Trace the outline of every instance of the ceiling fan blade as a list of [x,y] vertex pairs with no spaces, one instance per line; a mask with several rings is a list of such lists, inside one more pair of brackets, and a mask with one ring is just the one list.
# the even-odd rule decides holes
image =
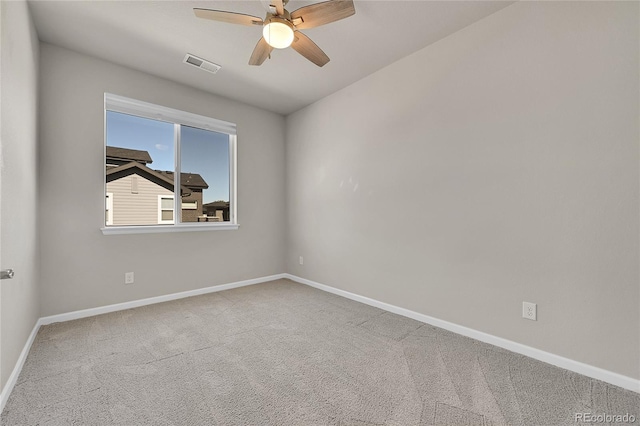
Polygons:
[[207,19],[224,22],[243,25],[263,25],[263,19],[261,18],[249,15],[231,12],[222,11],[206,9],[194,8],[194,12],[197,17]]
[[277,15],[280,16],[284,14],[284,4],[283,0],[272,0],[271,3],[271,5],[275,7]]
[[253,65],[258,66],[262,64],[269,56],[273,49],[273,47],[268,44],[264,38],[261,38],[256,45],[252,54],[249,61],[249,65]]
[[318,66],[321,67],[330,61],[329,57],[308,37],[297,30],[294,34],[294,40],[291,47],[303,56]]
[[[297,29],[308,29],[340,20],[355,14],[355,10],[353,0],[332,0],[314,4],[300,8],[291,13],[291,19]],[[296,23],[299,18],[300,22]]]

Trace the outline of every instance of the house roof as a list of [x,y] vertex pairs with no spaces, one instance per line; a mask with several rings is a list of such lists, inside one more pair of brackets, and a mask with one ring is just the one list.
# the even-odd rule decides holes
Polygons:
[[[205,189],[209,188],[209,186],[200,174],[190,173],[181,173],[181,184],[188,187],[192,189]],[[156,170],[157,172],[162,174],[166,176],[173,181],[174,172],[170,171],[162,171]]]
[[[127,161],[141,163],[145,165],[153,161],[148,151],[117,147],[110,146],[106,146],[106,155],[107,159],[116,159],[122,161]],[[192,189],[207,189],[209,186],[200,174],[192,173],[181,173],[181,185],[185,186]],[[174,172],[170,171],[152,170],[155,172],[163,176],[171,182],[173,183],[173,179]]]
[[110,146],[106,146],[106,155],[107,159],[111,158],[121,160],[126,160],[138,162],[144,164],[152,163],[152,159],[148,151],[117,147]]
[[[144,165],[134,161],[132,161],[124,165],[111,168],[106,170],[106,183],[110,182],[131,174],[136,173],[161,186],[173,191],[174,183],[173,179],[164,174],[149,168]],[[181,195],[184,196],[190,195],[192,191],[189,187],[181,184]]]
[[217,201],[211,202],[204,204],[203,203],[203,207],[209,207],[224,208],[228,208],[230,204],[228,201],[223,201],[219,200]]

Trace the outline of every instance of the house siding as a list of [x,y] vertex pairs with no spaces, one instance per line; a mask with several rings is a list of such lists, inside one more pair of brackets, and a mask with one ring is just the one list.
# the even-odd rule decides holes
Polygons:
[[[107,183],[107,193],[113,193],[113,226],[138,225],[149,225],[158,224],[158,195],[173,195],[173,192],[161,186],[156,184],[137,174],[132,174]],[[137,177],[137,194],[132,193],[132,177]]]

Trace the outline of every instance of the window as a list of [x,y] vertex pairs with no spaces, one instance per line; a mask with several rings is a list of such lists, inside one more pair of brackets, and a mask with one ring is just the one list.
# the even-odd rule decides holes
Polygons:
[[174,199],[173,195],[169,196],[164,196],[160,195],[158,198],[158,224],[174,224]]
[[160,232],[175,230],[237,229],[236,192],[236,125],[231,123],[105,93],[105,217],[103,233]]

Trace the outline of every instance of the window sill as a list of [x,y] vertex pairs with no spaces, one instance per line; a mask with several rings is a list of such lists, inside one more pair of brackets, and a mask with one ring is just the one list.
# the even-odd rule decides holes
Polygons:
[[170,225],[159,225],[137,226],[111,226],[100,228],[104,236],[105,235],[139,234],[146,233],[157,233],[180,232],[207,231],[236,230],[239,228],[239,224],[212,224],[192,224]]

